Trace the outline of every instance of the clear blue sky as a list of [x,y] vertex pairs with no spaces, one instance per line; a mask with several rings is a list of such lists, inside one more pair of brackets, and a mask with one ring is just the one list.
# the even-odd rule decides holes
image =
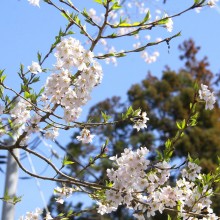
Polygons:
[[[220,30],[219,26],[220,22],[220,18],[219,9],[205,9],[199,15],[192,11],[174,19],[174,27],[173,34],[182,30],[182,36],[171,41],[171,48],[169,54],[165,44],[155,48],[160,51],[160,56],[157,62],[149,65],[143,62],[139,54],[134,54],[125,58],[120,59],[117,67],[103,64],[104,74],[103,83],[95,89],[92,95],[92,99],[85,107],[83,112],[82,119],[86,117],[89,107],[106,98],[115,95],[121,96],[125,100],[127,91],[132,84],[139,82],[145,77],[147,72],[151,70],[154,75],[160,75],[165,65],[169,65],[173,69],[177,69],[181,67],[181,63],[178,58],[178,54],[177,46],[185,40],[191,37],[195,40],[196,44],[202,47],[200,56],[208,56],[211,65],[210,69],[215,73],[219,72],[220,68],[219,61],[220,41],[219,43]],[[38,50],[45,55],[60,27],[65,27],[66,20],[53,8],[48,6],[42,2],[40,9],[32,6],[28,4],[27,0],[2,0],[0,10],[0,26],[1,30],[0,39],[0,69],[6,69],[5,72],[8,76],[7,83],[9,87],[20,88],[20,83],[16,75],[19,68],[19,64],[23,63],[26,67],[36,60],[36,54]],[[22,202],[16,205],[16,219],[27,211],[31,211],[38,207],[42,208],[43,206],[35,181],[36,180],[19,180],[18,195],[23,195]],[[184,8],[184,5],[190,5],[193,0],[179,0],[177,5],[175,0],[167,0],[167,13],[171,14],[179,9]],[[41,181],[42,189],[47,199],[49,198],[53,191],[53,187],[49,182]],[[88,7],[92,6],[92,0],[83,0],[78,3],[80,8]],[[4,180],[4,175],[0,172],[0,198],[3,194]],[[65,144],[69,143],[71,132],[59,138]],[[51,67],[54,58],[50,58],[44,67]],[[161,32],[155,29],[153,36],[159,37]],[[36,169],[39,171],[43,169],[40,164],[35,163]],[[163,31],[164,36],[169,36],[169,32]],[[41,146],[40,149],[47,151],[46,146]],[[0,200],[0,214],[2,203]],[[154,48],[150,48],[149,51],[154,51]],[[25,176],[22,172],[20,176]],[[29,167],[28,163],[24,163]]]

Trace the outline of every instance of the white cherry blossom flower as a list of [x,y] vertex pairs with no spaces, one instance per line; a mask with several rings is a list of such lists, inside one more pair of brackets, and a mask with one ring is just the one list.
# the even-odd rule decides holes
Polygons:
[[[172,18],[167,18],[167,22],[166,22],[165,26],[168,32],[172,32],[173,28],[173,23]],[[166,17],[164,18],[169,17],[166,13],[164,17]]]
[[26,212],[26,216],[22,216],[18,219],[21,220],[38,220],[41,216],[40,215],[42,214],[42,210],[38,208],[36,208],[35,212]]
[[199,91],[199,98],[205,101],[206,102],[205,109],[207,109],[212,110],[214,107],[215,101],[216,103],[216,97],[215,99],[214,93],[209,90],[207,85],[201,84],[201,89]]
[[77,140],[82,141],[82,143],[91,143],[95,135],[91,135],[89,130],[84,128],[80,133],[80,136],[77,136]]
[[147,116],[147,114],[148,113],[144,112],[140,115],[140,112],[139,115],[140,119],[139,119],[134,122],[135,124],[134,123],[133,128],[136,128],[138,132],[140,129],[147,128],[147,125],[146,124],[149,119]]
[[41,65],[40,67],[39,63],[32,61],[32,65],[30,66],[28,66],[29,71],[35,74],[37,74],[41,72],[42,72]]
[[209,0],[207,3],[207,5],[211,6],[209,7],[214,7],[219,0]]
[[46,215],[45,220],[53,220],[53,218],[50,213],[49,211]]
[[39,0],[28,0],[29,3],[34,6],[40,7],[39,2],[41,1]]

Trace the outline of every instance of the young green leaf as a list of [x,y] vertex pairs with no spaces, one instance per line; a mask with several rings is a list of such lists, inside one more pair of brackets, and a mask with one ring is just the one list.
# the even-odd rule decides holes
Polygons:
[[150,18],[150,12],[149,9],[146,15],[141,23],[143,23],[147,22]]

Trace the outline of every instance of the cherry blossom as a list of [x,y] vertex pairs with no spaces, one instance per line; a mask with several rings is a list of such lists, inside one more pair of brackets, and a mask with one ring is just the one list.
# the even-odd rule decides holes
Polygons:
[[209,90],[207,85],[201,84],[201,89],[199,91],[199,98],[205,101],[206,102],[205,109],[207,109],[212,110],[214,107],[215,101],[216,103],[216,97],[215,99],[214,93]]
[[141,116],[140,113],[141,113],[140,111],[138,117],[139,115],[140,119],[134,121],[133,129],[134,128],[136,128],[138,132],[140,129],[147,128],[147,125],[146,124],[149,119],[147,116],[147,113],[146,112],[142,112]]
[[35,74],[40,73],[42,72],[41,65],[40,67],[39,63],[32,61],[32,65],[30,66],[28,66],[29,71]]
[[89,130],[84,128],[85,129],[82,129],[81,133],[80,131],[80,136],[77,136],[77,140],[82,141],[82,143],[91,143],[95,135],[91,135]]

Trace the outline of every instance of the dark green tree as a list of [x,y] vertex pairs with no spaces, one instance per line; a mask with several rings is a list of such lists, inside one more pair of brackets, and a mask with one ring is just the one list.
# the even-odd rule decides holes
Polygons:
[[[105,153],[109,156],[119,154],[127,147],[136,149],[143,145],[152,150],[151,159],[154,160],[156,156],[156,150],[163,150],[165,141],[175,135],[177,129],[176,125],[176,121],[181,120],[188,117],[189,111],[189,104],[193,101],[194,95],[194,85],[196,81],[199,84],[203,83],[215,90],[219,97],[216,77],[209,69],[209,63],[206,57],[200,60],[197,57],[200,48],[196,46],[192,39],[183,43],[179,48],[181,53],[180,58],[185,64],[177,72],[166,66],[161,77],[157,77],[150,73],[148,73],[145,79],[140,83],[135,84],[128,90],[128,101],[124,104],[119,97],[113,97],[105,100],[94,106],[90,109],[88,121],[97,122],[102,122],[101,111],[111,116],[113,120],[117,120],[121,117],[121,113],[127,109],[130,105],[135,109],[140,108],[147,113],[150,119],[147,129],[137,132],[130,123],[123,122],[112,125],[95,127],[90,129],[93,134],[97,135],[99,140],[94,144],[85,146],[75,141],[75,134],[72,142],[68,144],[66,149],[68,157],[75,162],[73,165],[69,166],[67,171],[73,176],[79,177],[83,179],[93,179],[102,183],[106,178],[106,169],[112,166],[108,160],[104,158]],[[220,154],[220,138],[219,134],[220,128],[220,111],[217,107],[212,111],[205,110],[201,108],[198,122],[199,126],[187,129],[184,136],[176,144],[176,149],[173,161],[180,164],[180,160],[185,161],[188,151],[193,158],[200,158],[201,164],[205,172],[213,171],[217,164],[217,154]],[[119,208],[116,212],[104,217],[94,216],[94,211],[88,219],[132,219],[131,214],[123,208]],[[101,150],[101,146],[105,141],[107,136],[109,138],[109,142],[101,159],[95,157]],[[216,214],[220,215],[220,198],[216,196],[213,200]],[[171,181],[175,179],[179,173],[178,169],[172,177]],[[154,219],[166,219],[166,216],[163,217],[158,215]],[[78,162],[74,159],[81,155]],[[85,219],[83,216],[76,219]],[[64,204],[63,211],[66,209]],[[83,171],[79,171],[83,168]]]

